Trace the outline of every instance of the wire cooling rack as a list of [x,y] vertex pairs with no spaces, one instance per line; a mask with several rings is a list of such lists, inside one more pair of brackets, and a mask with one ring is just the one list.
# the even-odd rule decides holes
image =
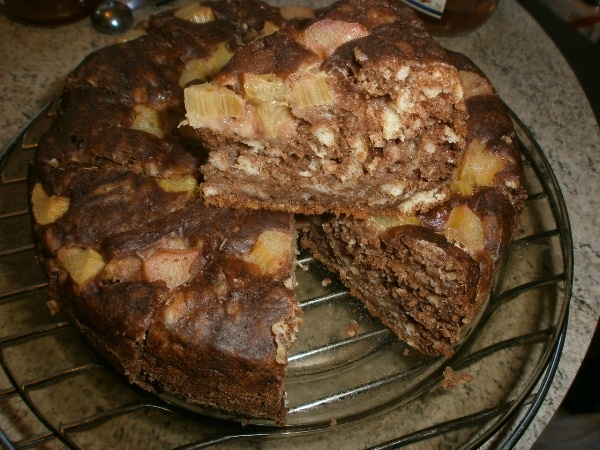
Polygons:
[[[519,119],[512,115],[523,152],[528,198],[521,224],[502,267],[486,310],[451,359],[426,357],[409,349],[368,313],[324,268],[304,251],[300,256],[298,295],[304,312],[304,323],[290,359],[288,386],[289,424],[281,428],[262,423],[241,424],[224,417],[218,417],[167,396],[152,395],[135,388],[97,356],[65,317],[48,313],[45,277],[35,260],[27,206],[26,171],[38,139],[52,121],[52,106],[47,106],[0,152],[0,366],[0,443],[6,448],[181,448],[279,448],[285,443],[285,448],[446,448],[513,447],[535,416],[549,388],[558,364],[565,335],[573,277],[573,259],[571,233],[564,201],[544,154]],[[449,366],[467,382],[449,389],[443,386],[443,370]],[[357,336],[350,336],[349,325],[359,330]]]

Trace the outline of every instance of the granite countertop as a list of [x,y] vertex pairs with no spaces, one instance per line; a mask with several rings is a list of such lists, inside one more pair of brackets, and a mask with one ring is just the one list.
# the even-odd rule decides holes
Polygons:
[[[486,25],[470,35],[440,40],[447,48],[465,53],[487,74],[504,100],[529,129],[547,157],[559,183],[567,205],[573,234],[575,263],[573,292],[569,314],[569,324],[562,358],[547,396],[535,419],[518,444],[517,448],[530,448],[560,404],[580,366],[600,315],[600,288],[597,282],[600,277],[600,237],[593,220],[600,207],[600,176],[597,170],[600,160],[600,134],[594,115],[576,78],[558,50],[539,26],[515,0],[502,0],[497,11]],[[26,122],[59,92],[63,77],[90,52],[114,41],[114,37],[96,33],[86,20],[56,29],[34,28],[13,23],[0,15],[0,53],[4,68],[0,73],[0,98],[3,106],[0,112],[0,148],[4,147]],[[0,408],[0,428],[5,427],[7,419]],[[138,18],[149,13],[149,9],[136,14]],[[298,2],[278,1],[273,4],[293,4]],[[316,7],[328,2],[308,2]]]

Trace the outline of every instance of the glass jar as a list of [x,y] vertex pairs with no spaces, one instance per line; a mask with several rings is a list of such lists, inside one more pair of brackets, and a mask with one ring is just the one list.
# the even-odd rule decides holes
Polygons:
[[408,0],[408,3],[416,9],[418,15],[422,18],[431,34],[435,36],[450,36],[467,33],[476,29],[488,20],[496,9],[500,0],[430,0],[424,1]]
[[101,0],[0,0],[0,12],[15,21],[26,24],[48,26],[57,26],[73,22],[90,15]]

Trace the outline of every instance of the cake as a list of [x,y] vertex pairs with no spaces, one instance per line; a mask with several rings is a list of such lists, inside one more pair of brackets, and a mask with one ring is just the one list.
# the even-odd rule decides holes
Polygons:
[[505,106],[483,73],[464,55],[448,52],[449,58],[460,74],[464,88],[468,114],[465,155],[450,184],[452,197],[429,211],[415,215],[377,216],[362,219],[349,215],[335,216],[331,214],[305,219],[303,245],[336,274],[354,295],[363,301],[371,313],[379,318],[404,341],[424,354],[451,356],[455,345],[463,337],[486,303],[499,265],[519,221],[525,198],[520,150],[511,119]]
[[282,424],[285,420],[285,377],[288,347],[294,339],[302,314],[294,295],[295,233],[292,214],[277,212],[222,209],[205,205],[199,192],[200,169],[207,153],[180,124],[184,115],[183,88],[188,81],[211,76],[238,47],[262,35],[267,30],[287,24],[280,11],[259,1],[215,1],[157,14],[139,26],[137,38],[103,48],[89,55],[66,79],[52,127],[40,141],[29,171],[32,222],[38,257],[48,275],[52,309],[63,308],[97,350],[134,383],[154,392],[165,392],[214,410],[227,412],[241,418],[265,418]]
[[203,192],[207,203],[223,207],[265,209],[307,214],[342,213],[356,215],[393,215],[401,211],[408,214],[429,210],[450,197],[449,181],[461,158],[464,147],[466,112],[460,78],[440,44],[429,36],[422,22],[411,9],[397,0],[341,0],[322,11],[304,27],[282,29],[241,49],[210,83],[194,84],[186,88],[186,118],[211,152],[204,170]]
[[[524,198],[519,150],[508,113],[488,80],[467,58],[441,49],[428,35],[411,11],[395,1],[344,0],[316,14],[309,7],[273,7],[255,0],[213,0],[155,14],[141,23],[130,38],[92,53],[67,76],[51,128],[40,141],[28,171],[29,197],[36,254],[49,279],[50,310],[63,309],[97,351],[130,381],[152,392],[171,395],[239,420],[260,419],[286,424],[286,361],[302,319],[295,293],[295,263],[297,232],[302,232],[302,242],[378,317],[403,340],[424,353],[447,356],[484,305],[497,267],[518,221]],[[249,103],[253,121],[218,117],[210,126],[198,126],[186,108],[186,94],[202,86],[235,96],[248,95],[248,79],[259,92],[264,83],[273,88],[279,75],[290,76],[305,67],[307,96],[321,98],[317,85],[323,81],[336,92],[336,102],[307,107],[297,122],[283,124],[273,136],[261,124],[251,144],[236,131],[262,117],[278,118],[277,107],[296,115],[292,106],[268,103],[277,110],[257,112],[261,102]],[[314,153],[303,158],[281,146],[280,132],[290,125],[299,140],[315,144]],[[323,129],[321,106],[341,119],[330,137]],[[210,97],[209,90],[207,108],[228,108],[227,94]],[[318,167],[312,177],[297,176],[300,166],[312,158]],[[383,122],[399,136],[367,136]],[[251,191],[261,182],[271,194],[281,188],[281,197],[257,195]],[[360,181],[343,177],[357,162]],[[333,30],[344,37],[323,43],[320,39]],[[400,182],[394,196],[381,187]],[[386,66],[394,75],[387,85],[383,81]],[[251,181],[253,168],[262,167],[266,170]],[[305,198],[306,182],[318,189]],[[359,112],[341,111],[345,101]],[[329,172],[325,159],[339,165]],[[276,52],[263,59],[265,48]],[[339,124],[346,120],[353,124],[347,129]],[[374,123],[363,123],[371,112]],[[403,117],[398,102],[407,106]],[[278,60],[277,72],[268,72]]]

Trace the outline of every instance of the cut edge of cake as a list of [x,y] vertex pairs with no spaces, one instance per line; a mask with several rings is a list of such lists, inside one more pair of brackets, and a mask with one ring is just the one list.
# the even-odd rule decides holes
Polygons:
[[449,56],[460,72],[465,88],[469,113],[466,152],[451,185],[453,196],[446,202],[422,214],[393,217],[373,216],[367,219],[330,215],[305,219],[302,243],[333,272],[337,274],[354,295],[364,302],[369,311],[411,346],[426,354],[449,357],[477,320],[486,305],[497,271],[519,221],[526,196],[523,186],[523,174],[519,144],[507,109],[484,74],[464,55],[449,52]]
[[410,214],[428,210],[450,197],[448,182],[464,151],[466,111],[460,77],[441,46],[429,34],[411,9],[396,1],[342,0],[325,9],[304,28],[280,30],[248,45],[235,54],[211,82],[187,86],[186,91],[186,123],[194,128],[211,153],[203,171],[205,178],[202,188],[207,203],[223,207],[267,209],[306,214],[334,213],[360,216]]
[[[198,65],[209,71],[218,70],[230,42],[246,42],[287,22],[278,9],[257,1],[213,2],[204,4],[201,17],[212,12],[210,21],[197,20],[197,8],[172,10],[152,16],[131,38],[91,53],[66,79],[51,128],[40,140],[28,173],[29,200],[37,258],[48,275],[51,313],[62,309],[101,355],[134,383],[150,391],[178,396],[209,411],[229,414],[243,420],[261,418],[283,426],[287,413],[285,390],[288,349],[295,339],[302,313],[294,294],[296,239],[293,216],[282,212],[225,210],[205,205],[199,192],[200,169],[207,153],[173,119],[183,117],[183,88],[188,79],[204,76]],[[156,30],[164,28],[179,37],[170,43]],[[246,24],[253,14],[260,14],[251,27]],[[286,13],[292,21],[303,9]]]

